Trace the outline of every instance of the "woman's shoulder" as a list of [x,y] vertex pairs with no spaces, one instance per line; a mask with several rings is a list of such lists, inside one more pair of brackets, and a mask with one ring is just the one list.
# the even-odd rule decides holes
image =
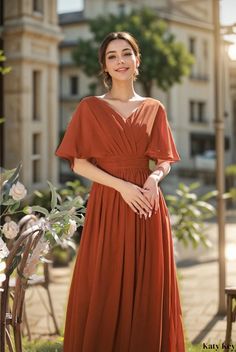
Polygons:
[[162,101],[156,98],[151,97],[147,97],[149,98],[145,98],[149,101],[149,104],[159,111],[165,110],[165,107]]
[[94,103],[93,100],[93,96],[85,96],[81,98],[77,103],[75,108],[75,112],[81,112],[85,113],[83,112],[89,113],[90,111],[90,107],[95,104],[92,103]]
[[81,98],[78,104],[79,105],[85,105],[86,103],[90,103],[90,102],[93,97],[94,96],[85,96]]

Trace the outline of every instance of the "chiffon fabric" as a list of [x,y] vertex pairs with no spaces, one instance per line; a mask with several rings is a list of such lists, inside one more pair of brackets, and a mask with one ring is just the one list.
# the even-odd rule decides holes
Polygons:
[[[185,352],[182,315],[176,269],[174,260],[172,234],[168,210],[160,186],[159,209],[149,218],[139,217],[127,204],[116,189],[93,182],[88,202],[82,237],[76,259],[68,301],[64,339],[64,352]],[[159,100],[147,98],[127,117],[123,117],[112,105],[98,97],[93,96],[83,98],[78,105],[68,126],[62,141],[56,151],[56,155],[69,161],[72,170],[75,158],[85,158],[101,169],[114,176],[142,187],[151,172],[149,168],[149,160],[166,160],[172,163],[180,160],[169,125],[165,108]]]

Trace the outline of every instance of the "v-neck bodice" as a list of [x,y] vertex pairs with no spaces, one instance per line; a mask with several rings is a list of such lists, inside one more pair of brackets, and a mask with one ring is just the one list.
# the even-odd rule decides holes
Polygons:
[[[83,98],[79,104],[68,127],[62,142],[60,146],[57,150],[57,155],[69,160],[73,168],[74,158],[85,158],[90,160],[95,163],[98,159],[111,157],[122,158],[127,157],[136,158],[147,157],[156,161],[159,159],[174,162],[179,160],[164,107],[159,100],[151,98],[145,100],[125,119],[112,107],[107,102],[93,96]],[[122,165],[121,161],[117,161],[117,165]]]
[[119,115],[120,118],[122,118],[122,120],[127,121],[132,118],[135,114],[135,113],[139,112],[144,104],[150,99],[148,98],[146,98],[140,101],[142,102],[127,116],[125,116],[120,112],[111,104],[106,100],[102,98],[96,97],[98,96],[93,96],[93,98],[102,102],[106,106],[114,113],[118,115]]

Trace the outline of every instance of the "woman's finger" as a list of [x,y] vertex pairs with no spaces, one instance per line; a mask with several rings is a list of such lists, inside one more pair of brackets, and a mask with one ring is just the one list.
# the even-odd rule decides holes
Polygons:
[[149,200],[144,196],[139,196],[134,200],[137,202],[146,210],[148,210],[152,209],[152,207]]
[[128,203],[128,204],[133,211],[138,214],[139,213],[137,209],[134,207],[132,203]]
[[148,206],[151,210],[152,206],[150,202],[150,190],[149,192],[145,192],[145,194],[141,194],[139,195],[139,199],[147,206]]

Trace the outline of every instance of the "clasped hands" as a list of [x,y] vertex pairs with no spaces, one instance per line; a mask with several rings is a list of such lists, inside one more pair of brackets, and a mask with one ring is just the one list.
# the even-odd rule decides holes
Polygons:
[[145,219],[152,216],[153,210],[156,214],[159,206],[159,190],[158,185],[159,181],[159,177],[151,174],[147,179],[142,188],[134,184],[129,182],[125,182],[125,183],[120,191],[121,196],[130,207],[135,213],[139,214],[140,218],[145,217]]

